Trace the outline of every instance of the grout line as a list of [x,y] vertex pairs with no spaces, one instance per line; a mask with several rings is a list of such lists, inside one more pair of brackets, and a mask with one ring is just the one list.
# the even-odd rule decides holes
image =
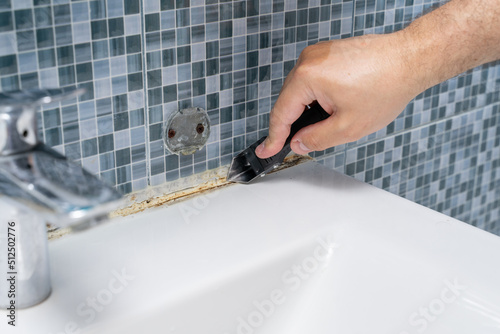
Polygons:
[[[141,51],[142,61],[143,93],[144,105],[145,139],[145,152],[146,156],[145,160],[146,164],[146,172],[147,186],[151,185],[151,172],[150,149],[150,143],[149,139],[150,135],[149,130],[149,123],[148,100],[148,94],[147,79],[146,48],[145,19],[145,11],[144,0],[140,0],[140,4],[141,36],[142,47]],[[131,180],[132,184],[132,190],[133,188],[133,176]],[[160,16],[160,26],[161,24],[161,14]],[[162,113],[163,111],[163,102],[162,104]]]
[[[451,115],[441,119],[423,124],[407,129],[400,130],[389,135],[385,135],[384,137],[372,139],[362,143],[355,145],[351,147],[347,147],[342,150],[337,152],[333,152],[319,157],[316,159],[325,159],[343,153],[347,157],[347,151],[354,149],[384,140],[406,133],[426,127],[444,122],[445,122],[456,117],[461,117],[469,113],[475,112],[482,108],[493,107],[500,104],[500,101],[495,103],[491,104],[480,107],[475,108],[462,113]],[[345,158],[343,166],[343,173],[345,173],[346,163],[347,165],[347,161]],[[474,185],[476,181],[476,177],[474,178]],[[482,132],[478,134],[482,136]]]
[[[351,37],[354,37],[355,23],[355,13],[356,1],[354,0],[352,0],[352,11],[351,20],[352,18],[351,27]],[[344,149],[342,150],[344,155],[344,159],[342,167],[342,173],[346,175],[347,156],[348,144],[344,144]],[[334,155],[335,153],[331,154]]]
[[366,141],[355,145],[348,148],[348,150],[369,144],[388,138],[409,132],[410,131],[416,130],[446,121],[456,117],[465,115],[476,111],[482,108],[491,107],[496,105],[500,105],[500,102],[496,102],[494,103],[474,108],[457,114],[453,114],[437,120],[427,122],[407,129],[403,129],[384,136],[380,138],[376,138],[372,139]]

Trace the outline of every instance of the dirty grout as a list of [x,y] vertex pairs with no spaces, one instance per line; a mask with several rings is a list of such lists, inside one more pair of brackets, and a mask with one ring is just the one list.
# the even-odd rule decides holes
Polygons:
[[[236,184],[226,180],[228,165],[217,169],[208,171],[201,174],[171,182],[155,187],[151,187],[141,191],[124,196],[127,201],[126,207],[116,210],[110,214],[110,218],[123,217],[145,211],[148,209],[174,204],[180,201],[186,200],[204,193],[210,192]],[[285,158],[284,162],[277,168],[270,173],[272,173],[301,164],[315,159],[308,156],[302,156],[293,154]],[[68,228],[55,228],[50,226],[48,230],[48,236],[49,240],[58,239],[72,231]]]

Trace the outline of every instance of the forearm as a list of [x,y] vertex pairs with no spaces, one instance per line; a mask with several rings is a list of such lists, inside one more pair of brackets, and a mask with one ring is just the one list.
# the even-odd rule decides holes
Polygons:
[[500,0],[453,0],[432,12],[416,20],[408,27],[397,34],[401,41],[403,56],[406,60],[408,71],[408,77],[418,89],[422,91],[467,70],[488,62],[500,59]]

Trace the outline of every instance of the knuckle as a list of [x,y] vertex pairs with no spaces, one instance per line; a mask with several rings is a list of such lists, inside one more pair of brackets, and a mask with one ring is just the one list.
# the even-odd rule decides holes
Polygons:
[[310,46],[305,47],[301,52],[299,56],[299,60],[303,60],[308,58],[314,50],[314,45],[310,45]]
[[301,53],[300,57],[307,58],[316,50],[317,46],[317,45],[314,44],[306,47],[305,47]]
[[312,45],[305,48],[300,55],[298,60],[294,69],[294,75],[301,77],[308,76],[314,71],[317,70],[319,54],[318,53],[315,45]]
[[309,64],[306,62],[304,62],[295,67],[294,77],[297,78],[302,78],[307,77],[310,73],[310,69],[311,71]]

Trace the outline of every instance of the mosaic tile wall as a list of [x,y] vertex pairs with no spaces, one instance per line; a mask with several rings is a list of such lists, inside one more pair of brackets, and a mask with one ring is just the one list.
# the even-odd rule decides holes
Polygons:
[[[356,142],[325,152],[318,152],[314,154],[320,162],[329,167],[386,190],[496,234],[500,235],[500,125],[499,120],[500,65],[493,63],[477,68],[432,88],[421,94],[409,104],[402,114],[386,128]],[[401,29],[404,23],[421,14],[429,2],[405,1],[412,5],[388,10],[389,1],[355,1],[353,35],[390,32]]]
[[[72,158],[125,193],[135,191],[228,164],[233,155],[267,133],[269,111],[277,97],[283,81],[303,48],[320,40],[347,38],[354,35],[393,32],[441,1],[417,0],[244,0],[236,1],[190,0],[0,0],[0,90],[77,86],[86,88],[88,92],[76,100],[46,106],[38,113],[40,135],[47,144]],[[486,229],[499,233],[498,213],[499,165],[497,103],[499,99],[499,66],[491,64],[469,72],[433,88],[418,96],[398,118],[386,128],[357,142],[312,154],[326,165]],[[191,106],[203,107],[208,111],[212,126],[208,145],[194,155],[179,157],[166,151],[161,136],[161,124],[172,111]]]
[[409,199],[418,203],[494,233],[500,235],[500,139],[500,103],[468,112],[361,144],[330,156],[321,157],[320,162],[329,167]]
[[[303,48],[322,39],[349,37],[352,32],[353,1],[323,0],[251,0],[245,1],[181,0],[0,0],[0,90],[77,86],[86,88],[88,92],[77,100],[44,107],[39,116],[40,134],[46,143],[75,160],[125,193],[139,190],[227,164],[234,154],[267,132],[269,112],[285,78]],[[209,112],[212,126],[208,145],[194,155],[178,157],[165,151],[161,133],[162,123],[171,112],[189,106],[203,107]]]

